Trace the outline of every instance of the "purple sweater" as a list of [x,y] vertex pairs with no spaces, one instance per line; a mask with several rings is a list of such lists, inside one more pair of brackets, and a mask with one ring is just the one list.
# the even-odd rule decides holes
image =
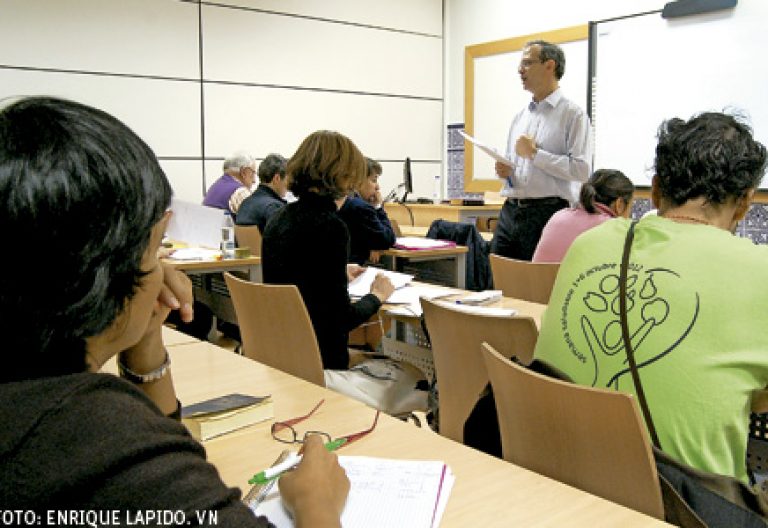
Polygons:
[[244,187],[243,183],[236,179],[230,175],[225,173],[211,185],[206,194],[203,201],[203,205],[231,211],[229,204],[229,200],[231,196],[239,187]]

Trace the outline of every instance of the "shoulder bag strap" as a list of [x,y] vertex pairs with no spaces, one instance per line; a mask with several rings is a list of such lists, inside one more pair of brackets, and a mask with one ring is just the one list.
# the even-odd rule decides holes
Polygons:
[[637,397],[639,401],[644,418],[650,434],[653,445],[661,451],[660,443],[647,402],[641,382],[634,356],[634,352],[631,342],[627,319],[627,282],[629,258],[632,244],[634,237],[634,231],[638,220],[634,220],[631,224],[628,230],[625,241],[620,269],[619,284],[619,305],[621,329],[623,341]]

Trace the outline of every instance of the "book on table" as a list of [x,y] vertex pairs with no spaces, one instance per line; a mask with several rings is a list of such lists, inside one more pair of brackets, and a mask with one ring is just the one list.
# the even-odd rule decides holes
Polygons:
[[182,408],[182,422],[198,441],[204,441],[243,427],[273,418],[274,414],[274,408],[273,401],[270,396],[264,396],[258,397],[234,393],[196,403]]

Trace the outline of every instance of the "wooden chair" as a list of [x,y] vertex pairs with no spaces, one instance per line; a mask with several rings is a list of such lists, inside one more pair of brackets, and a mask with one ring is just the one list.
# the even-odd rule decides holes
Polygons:
[[535,263],[507,258],[491,253],[490,258],[491,271],[495,288],[501,290],[504,296],[544,304],[548,303],[559,267],[559,263]]
[[509,317],[473,314],[455,310],[437,302],[421,299],[421,303],[431,344],[439,395],[439,434],[460,442],[464,440],[464,423],[475,405],[480,394],[489,381],[480,351],[481,342],[488,341],[510,357],[515,356],[526,365],[531,361],[538,333],[534,320],[529,317]]
[[498,222],[498,217],[476,217],[476,226],[479,232],[488,232],[493,233]]
[[499,420],[504,459],[583,490],[660,519],[664,518],[660,486],[648,434],[632,395],[609,390],[581,386],[538,374],[508,360],[487,343],[482,343],[482,352],[494,392]]
[[390,223],[392,227],[394,233],[396,237],[402,237],[402,231],[397,220],[393,218],[390,218]]
[[269,285],[250,282],[238,278],[229,273],[224,273],[225,278],[235,309],[240,327],[243,355],[277,369],[324,387],[325,383],[320,350],[307,310],[296,285]]
[[262,235],[257,225],[235,225],[235,238],[238,247],[249,247],[252,256],[261,256]]

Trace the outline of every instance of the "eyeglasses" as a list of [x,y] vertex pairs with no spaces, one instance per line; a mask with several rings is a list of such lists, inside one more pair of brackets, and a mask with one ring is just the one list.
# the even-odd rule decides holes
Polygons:
[[309,435],[319,435],[325,438],[325,444],[331,444],[337,449],[356,441],[372,432],[376,427],[380,413],[377,409],[373,423],[370,428],[362,431],[337,438],[333,440],[328,433],[320,431],[307,431],[300,436],[292,426],[311,417],[324,402],[322,398],[308,414],[287,420],[273,423],[271,427],[271,433],[273,438],[279,442],[291,444],[296,443],[304,443]]
[[521,60],[519,64],[519,68],[523,68],[526,69],[535,64],[547,62],[543,60],[523,59],[525,60]]

